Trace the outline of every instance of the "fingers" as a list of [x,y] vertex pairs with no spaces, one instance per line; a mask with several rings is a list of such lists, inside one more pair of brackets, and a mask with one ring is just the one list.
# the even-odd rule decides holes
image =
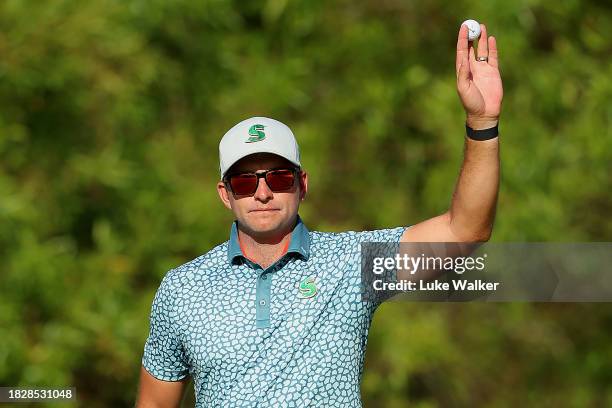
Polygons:
[[456,66],[456,70],[457,76],[459,73],[459,68],[462,64],[466,66],[468,65],[468,27],[462,24],[459,31],[457,42]]
[[468,36],[468,27],[464,25],[461,25],[458,36],[457,45],[456,70],[457,78],[457,90],[461,93],[468,89],[469,87],[470,66],[469,59]]
[[473,42],[470,42],[468,46],[469,52],[469,63],[471,64],[475,64],[476,62],[476,51],[474,47]]
[[496,68],[498,68],[498,52],[497,47],[496,40],[494,36],[492,36],[488,38],[488,48],[489,56],[488,63],[492,66]]
[[464,92],[469,88],[470,84],[470,72],[469,63],[465,62],[467,63],[462,63],[458,69],[457,76],[457,89],[460,94]]
[[488,46],[487,39],[488,39],[486,27],[484,24],[480,24],[481,32],[481,34],[478,41],[478,51],[477,53],[478,57],[487,57],[488,55]]

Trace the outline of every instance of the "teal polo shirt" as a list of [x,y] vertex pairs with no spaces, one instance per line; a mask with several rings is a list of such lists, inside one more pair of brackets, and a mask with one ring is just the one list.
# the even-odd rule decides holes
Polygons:
[[361,407],[360,385],[369,329],[374,311],[380,302],[366,302],[362,300],[360,246],[361,242],[398,242],[406,227],[370,231],[331,233],[309,231],[298,216],[287,252],[277,262],[265,269],[244,257],[239,246],[236,221],[232,226],[229,240],[217,246],[207,253],[167,273],[154,298],[150,319],[150,332],[144,348],[142,364],[151,375],[161,380],[176,381],[191,375],[195,386],[196,407]]

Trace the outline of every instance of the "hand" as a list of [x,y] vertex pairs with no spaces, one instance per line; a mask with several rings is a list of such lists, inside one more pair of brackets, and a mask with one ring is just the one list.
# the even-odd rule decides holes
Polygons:
[[481,24],[481,35],[478,41],[478,57],[488,57],[488,61],[477,61],[474,47],[472,42],[468,42],[468,27],[462,24],[458,34],[456,61],[457,90],[467,116],[466,123],[474,129],[485,129],[495,126],[499,118],[503,96],[502,82],[498,67],[498,53],[495,36],[487,37],[486,25]]

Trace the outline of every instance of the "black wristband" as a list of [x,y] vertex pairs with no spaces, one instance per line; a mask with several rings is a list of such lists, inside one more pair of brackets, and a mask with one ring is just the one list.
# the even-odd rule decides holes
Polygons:
[[491,128],[479,130],[475,130],[469,127],[466,122],[466,134],[470,139],[478,141],[482,141],[492,139],[498,136],[498,124]]

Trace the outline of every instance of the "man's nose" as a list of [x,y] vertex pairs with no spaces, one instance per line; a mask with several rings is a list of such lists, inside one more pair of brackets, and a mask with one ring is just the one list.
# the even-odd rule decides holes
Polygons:
[[272,191],[267,184],[267,183],[263,177],[259,179],[257,189],[254,195],[255,199],[256,199],[260,201],[268,201],[273,198],[273,193]]

